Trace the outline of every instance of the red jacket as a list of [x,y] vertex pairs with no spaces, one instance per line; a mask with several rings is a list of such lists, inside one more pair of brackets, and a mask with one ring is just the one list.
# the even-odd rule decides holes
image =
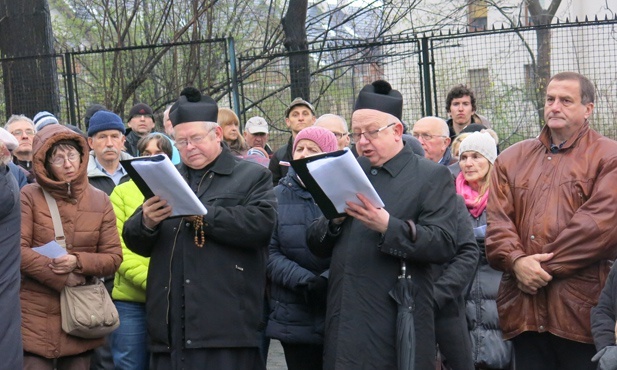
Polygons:
[[[491,176],[490,191],[487,209],[488,221],[486,251],[491,266],[504,272],[501,282],[497,300],[500,322],[505,339],[509,339],[525,331],[548,332],[565,339],[593,344],[590,328],[590,308],[596,304],[610,268],[610,261],[617,256],[617,193],[615,189],[617,182],[617,143],[590,129],[585,123],[563,146],[557,154],[550,151],[550,132],[546,126],[539,137],[518,143],[504,151],[497,159]],[[543,269],[553,276],[553,280],[535,295],[526,294],[517,288],[517,281],[512,269],[514,261],[522,256],[554,252],[554,258],[542,263]]]

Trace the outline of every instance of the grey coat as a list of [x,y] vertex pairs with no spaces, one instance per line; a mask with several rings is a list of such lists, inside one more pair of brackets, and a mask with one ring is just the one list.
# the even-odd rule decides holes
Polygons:
[[[454,186],[447,168],[414,155],[410,146],[405,146],[397,155],[379,168],[371,168],[366,158],[358,158],[370,181],[382,199],[390,216],[387,231],[384,235],[369,229],[355,219],[347,218],[338,231],[324,217],[311,224],[308,235],[310,251],[321,256],[332,256],[329,283],[325,341],[324,369],[370,369],[393,370],[397,368],[395,337],[397,306],[388,293],[396,283],[400,270],[400,260],[405,258],[414,283],[416,330],[417,339],[415,365],[417,370],[433,370],[435,365],[435,340],[433,320],[433,280],[431,264],[447,262],[455,255],[456,208],[452,206],[456,202]],[[410,226],[405,220],[412,220],[416,228],[416,242],[410,238]]]
[[21,320],[20,299],[19,295],[20,287],[20,237],[21,233],[20,192],[16,180],[7,166],[0,165],[0,319],[0,352],[2,356],[2,368],[9,369],[21,369],[23,354],[21,330]]

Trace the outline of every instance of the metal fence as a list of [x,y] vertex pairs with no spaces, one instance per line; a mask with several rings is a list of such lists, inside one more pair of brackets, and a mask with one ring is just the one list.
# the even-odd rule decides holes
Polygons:
[[229,66],[228,39],[222,38],[194,42],[180,42],[168,44],[84,50],[73,50],[52,55],[0,59],[0,65],[4,68],[9,65],[24,61],[54,59],[57,71],[60,100],[58,106],[36,106],[36,99],[29,105],[22,105],[24,111],[16,112],[8,111],[7,99],[28,99],[28,89],[17,89],[21,94],[11,92],[11,88],[6,86],[3,78],[0,82],[4,87],[0,92],[5,93],[6,97],[0,96],[0,111],[4,111],[6,117],[12,114],[25,114],[31,117],[39,111],[47,110],[53,113],[64,123],[72,123],[83,129],[83,117],[88,106],[95,103],[102,104],[125,119],[131,107],[138,102],[145,102],[161,114],[167,105],[174,102],[182,88],[189,85],[199,86],[204,92],[229,105],[231,101],[232,79]]
[[[413,38],[392,38],[343,44],[327,44],[318,50],[309,51],[311,67],[310,92],[318,115],[329,113],[341,114],[349,122],[355,97],[364,85],[382,77],[404,95],[404,120],[410,124],[425,115],[435,115],[447,118],[445,99],[448,91],[456,84],[466,84],[475,91],[479,113],[488,118],[499,135],[502,147],[523,139],[536,136],[541,128],[542,119],[538,110],[537,99],[542,100],[542,93],[537,90],[537,33],[548,29],[551,45],[550,54],[551,74],[563,71],[577,71],[589,78],[597,87],[596,108],[591,120],[592,127],[611,138],[617,138],[617,132],[613,120],[617,113],[617,19],[559,24],[542,27],[530,27],[444,34],[429,34]],[[239,63],[240,67],[258,65],[254,72],[240,77],[244,119],[257,115],[264,116],[272,125],[271,141],[274,147],[285,143],[289,135],[282,115],[291,98],[289,88],[288,54],[281,53],[264,57],[240,56]]]
[[[617,139],[617,132],[613,120],[617,113],[617,17],[612,19],[518,28],[442,34],[426,34],[409,38],[394,37],[372,40],[337,42],[325,42],[317,49],[307,51],[310,71],[310,100],[314,103],[318,115],[332,113],[341,115],[350,121],[354,100],[362,86],[377,79],[385,79],[404,95],[404,120],[411,124],[424,115],[437,115],[446,118],[445,96],[453,85],[464,83],[476,92],[478,112],[488,118],[499,135],[504,147],[514,142],[537,135],[542,125],[541,113],[538,109],[537,71],[538,61],[537,43],[539,32],[548,33],[550,42],[550,73],[577,71],[590,78],[597,88],[596,107],[590,123],[594,128],[610,138]],[[134,103],[145,102],[159,112],[176,99],[180,90],[187,85],[198,86],[217,100],[221,106],[231,107],[240,114],[241,124],[254,115],[264,116],[271,125],[270,145],[277,147],[286,142],[289,135],[284,119],[284,109],[293,98],[290,93],[289,52],[271,52],[265,55],[242,55],[236,58],[232,38],[217,39],[167,44],[91,50],[73,50],[49,56],[37,56],[29,59],[55,58],[57,70],[60,101],[58,108],[32,106],[28,113],[32,115],[40,110],[51,110],[64,122],[80,125],[86,107],[93,103],[101,103],[125,117]],[[0,111],[7,116],[15,112],[7,112],[8,100],[24,98],[10,94],[10,87],[0,76]],[[0,59],[3,70],[27,57]]]

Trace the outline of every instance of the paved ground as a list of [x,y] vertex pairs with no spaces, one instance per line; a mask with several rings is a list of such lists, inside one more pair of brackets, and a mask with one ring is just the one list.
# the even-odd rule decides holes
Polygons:
[[286,364],[282,347],[279,341],[273,339],[270,343],[268,358],[267,365],[267,370],[287,370]]

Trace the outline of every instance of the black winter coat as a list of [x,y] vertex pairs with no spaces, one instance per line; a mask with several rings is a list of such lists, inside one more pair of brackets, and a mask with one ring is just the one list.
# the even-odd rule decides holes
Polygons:
[[[288,143],[282,146],[277,150],[276,150],[272,156],[268,167],[272,174],[273,185],[276,186],[278,185],[280,180],[287,175],[289,168],[289,163],[293,158],[292,152],[294,139],[292,135],[288,141]],[[280,164],[282,160],[283,164]]]
[[330,262],[330,258],[319,258],[309,251],[306,240],[307,227],[322,214],[309,192],[300,186],[295,178],[295,172],[291,169],[274,190],[278,203],[278,213],[277,224],[270,243],[267,270],[270,281],[271,297],[270,303],[271,311],[266,332],[267,336],[288,343],[305,343],[322,344],[325,314],[325,307],[315,307],[313,302],[307,302],[306,285],[308,280],[316,276],[323,276],[327,278],[327,272]]
[[[415,155],[407,144],[401,151],[381,167],[370,168],[367,158],[358,158],[370,181],[383,201],[390,216],[387,231],[384,235],[369,229],[353,218],[347,218],[338,231],[331,228],[324,216],[312,224],[309,230],[309,246],[312,252],[321,256],[332,256],[329,280],[325,341],[324,369],[357,370],[367,369],[397,370],[395,339],[397,305],[388,293],[397,282],[401,259],[405,259],[413,281],[415,304],[415,332],[417,340],[415,366],[416,370],[434,370],[435,364],[434,303],[432,265],[444,263],[453,258],[456,248],[456,208],[452,206],[456,201],[455,189],[447,168]],[[412,220],[416,228],[416,241],[411,241],[410,226],[405,220]]]
[[[182,335],[181,347],[173,350],[208,348],[257,347],[260,342],[258,331],[262,315],[266,273],[267,248],[276,220],[276,202],[272,189],[271,175],[265,167],[235,157],[224,147],[221,153],[205,175],[197,195],[208,211],[203,220],[206,243],[201,249],[194,242],[195,230],[192,222],[185,217],[166,218],[152,233],[143,226],[141,206],[124,224],[123,236],[127,247],[138,254],[151,258],[148,272],[146,309],[150,347],[153,352],[170,352],[170,335]],[[188,181],[189,169],[181,163],[178,170]],[[186,364],[187,368],[198,368],[197,365]]]
[[486,209],[477,219],[470,214],[477,243],[480,249],[480,261],[466,298],[466,310],[471,339],[474,363],[478,367],[486,369],[509,369],[513,358],[512,345],[511,341],[504,341],[500,327],[496,301],[502,273],[490,267],[487,260],[485,250],[485,243]]

